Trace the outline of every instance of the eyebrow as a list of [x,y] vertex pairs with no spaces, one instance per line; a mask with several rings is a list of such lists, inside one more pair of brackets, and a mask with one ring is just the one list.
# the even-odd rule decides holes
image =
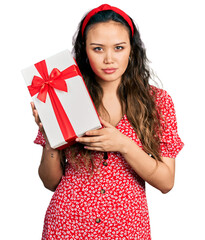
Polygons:
[[[98,43],[90,43],[90,45],[94,45],[103,46],[105,45]],[[122,42],[114,44],[114,46],[125,44],[128,44],[125,42]]]

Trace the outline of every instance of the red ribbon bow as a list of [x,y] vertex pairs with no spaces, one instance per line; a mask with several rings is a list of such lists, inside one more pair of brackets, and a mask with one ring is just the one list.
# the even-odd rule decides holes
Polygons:
[[81,76],[80,70],[79,69],[76,65],[72,65],[64,70],[60,71],[56,68],[53,69],[49,76],[45,60],[44,60],[34,65],[36,68],[41,76],[42,77],[34,76],[32,82],[32,83],[28,88],[31,95],[32,96],[33,96],[38,93],[38,94],[37,98],[41,101],[45,103],[46,101],[47,94],[50,94],[49,95],[54,112],[65,141],[70,142],[72,142],[76,137],[76,135],[73,128],[63,107],[54,89],[54,88],[63,91],[67,92],[67,85],[65,81],[66,79],[80,75]]
[[45,103],[46,101],[47,93],[49,93],[51,88],[54,88],[63,91],[67,92],[67,85],[65,81],[65,79],[66,79],[79,75],[81,75],[79,70],[77,66],[73,65],[68,68],[67,68],[61,72],[56,68],[54,68],[51,72],[49,77],[48,73],[47,68],[45,61],[46,60],[44,60],[34,65],[36,68],[41,76],[42,77],[34,76],[32,82],[32,83],[28,88],[31,95],[32,96],[33,96],[38,93],[38,94],[37,98],[41,101]]

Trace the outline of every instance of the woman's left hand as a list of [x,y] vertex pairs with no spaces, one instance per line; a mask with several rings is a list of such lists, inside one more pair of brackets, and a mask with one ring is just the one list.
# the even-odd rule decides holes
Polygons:
[[121,133],[119,130],[101,118],[100,117],[101,123],[104,127],[104,128],[99,129],[95,130],[91,130],[87,132],[86,132],[85,136],[77,138],[76,141],[77,142],[84,144],[86,149],[91,150],[108,152],[111,151],[115,152],[116,151],[121,152],[126,142],[129,138]]

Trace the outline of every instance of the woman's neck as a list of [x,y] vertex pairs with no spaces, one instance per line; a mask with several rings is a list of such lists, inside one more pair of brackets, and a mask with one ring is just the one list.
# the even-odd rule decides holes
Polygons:
[[101,87],[102,87],[103,91],[103,95],[107,97],[111,97],[111,96],[115,97],[117,94],[117,90],[120,83],[121,82],[117,80],[113,81],[109,81],[99,80],[99,79],[97,80]]

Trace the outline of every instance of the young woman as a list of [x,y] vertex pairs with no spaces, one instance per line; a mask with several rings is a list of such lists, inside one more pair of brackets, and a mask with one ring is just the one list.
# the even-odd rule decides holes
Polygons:
[[135,239],[146,240],[151,239],[148,210],[145,192],[145,181],[164,193],[170,192],[174,184],[175,166],[175,159],[183,144],[177,133],[177,125],[174,107],[171,97],[163,90],[148,84],[151,76],[147,61],[146,53],[138,31],[132,19],[120,9],[106,5],[102,5],[87,14],[80,24],[74,43],[74,54],[77,62],[100,117],[103,128],[87,132],[84,136],[76,139],[76,144],[60,152],[51,148],[44,132],[36,110],[32,102],[33,113],[40,130],[35,142],[44,146],[39,170],[39,174],[46,188],[55,191],[46,213],[43,235],[42,239]]

